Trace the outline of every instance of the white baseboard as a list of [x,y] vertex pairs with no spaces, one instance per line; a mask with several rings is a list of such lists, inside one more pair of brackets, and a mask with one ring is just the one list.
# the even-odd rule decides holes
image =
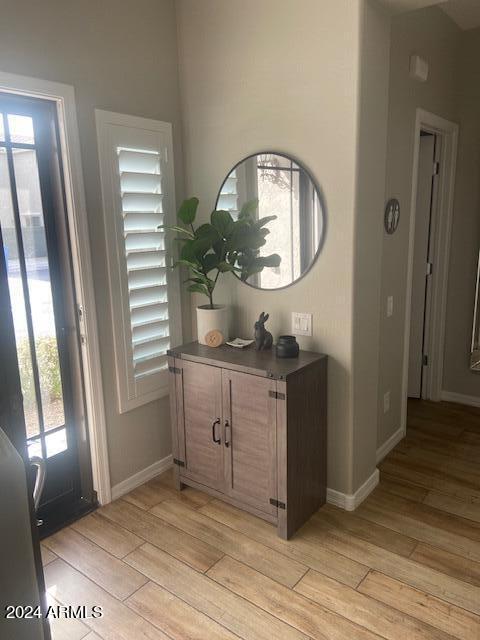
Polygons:
[[441,393],[441,400],[447,401],[455,403],[467,405],[469,406],[480,407],[480,397],[476,396],[471,396],[448,391],[443,390]]
[[158,475],[162,473],[172,466],[173,462],[172,455],[169,455],[138,472],[119,483],[111,487],[112,500],[115,500]]
[[[172,466],[173,462],[172,454],[156,462],[119,483],[113,486],[111,490],[112,500],[115,500],[162,473]],[[345,494],[332,489],[327,488],[327,502],[334,505],[349,511],[355,510],[365,499],[378,484],[379,480],[379,472],[377,468],[372,474],[361,486],[354,494]]]
[[347,494],[331,489],[327,488],[327,502],[348,511],[354,511],[367,497],[379,483],[379,470],[375,469],[371,475],[359,488],[354,494]]
[[400,427],[376,450],[376,463],[379,464],[388,454],[405,436],[404,428]]

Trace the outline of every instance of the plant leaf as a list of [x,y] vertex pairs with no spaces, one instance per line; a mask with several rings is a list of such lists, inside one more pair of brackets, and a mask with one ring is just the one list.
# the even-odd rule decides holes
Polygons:
[[207,288],[203,285],[199,284],[192,284],[186,289],[190,292],[195,293],[200,293],[208,297],[209,293]]
[[245,202],[243,205],[239,215],[239,220],[246,218],[253,218],[256,211],[258,207],[259,201],[258,199],[252,199],[252,200]]
[[160,229],[164,229],[175,232],[183,234],[192,239],[194,238],[194,234],[190,230],[183,227],[178,226],[174,225],[160,225],[156,228]]
[[222,238],[228,237],[231,233],[233,229],[234,222],[231,216],[231,214],[227,211],[222,210],[212,211],[211,218],[211,224],[218,232]]
[[186,260],[190,262],[196,263],[200,262],[203,255],[211,248],[211,244],[208,238],[196,238],[192,240],[187,240],[181,250],[180,257],[182,260]]
[[203,256],[201,261],[205,272],[207,273],[218,267],[219,261],[218,256],[214,253],[208,253]]
[[197,277],[193,277],[189,278],[184,282],[192,282],[197,284],[201,284],[207,287],[207,289],[214,291],[213,290],[215,286],[215,282],[209,278],[205,276],[199,276]]
[[195,219],[197,210],[199,203],[198,198],[194,197],[183,201],[179,209],[177,216],[183,223],[187,225],[192,224]]
[[182,266],[186,267],[195,273],[200,275],[204,275],[201,270],[200,271],[201,266],[199,263],[195,263],[187,260],[179,259],[174,263],[172,268],[176,268],[180,266]]
[[192,245],[194,241],[192,238],[191,240],[187,240],[181,249],[180,254],[180,262],[182,263],[186,262],[189,263],[193,263],[197,262],[193,250]]
[[172,268],[175,268],[179,266],[184,266],[188,268],[196,268],[196,265],[193,263],[187,260],[183,259],[179,259],[174,263]]
[[258,249],[266,243],[264,236],[257,231],[252,229],[251,227],[244,227],[244,230],[239,230],[228,240],[227,245],[228,251],[244,252],[250,249]]
[[261,218],[252,225],[255,229],[259,229],[267,224],[272,221],[277,219],[277,215],[272,215],[270,216],[266,216],[262,218]]
[[280,265],[281,261],[281,256],[275,253],[270,255],[257,258],[255,259],[258,261],[264,266],[262,267],[277,267]]
[[218,231],[212,225],[208,223],[204,223],[195,230],[195,238],[202,239],[208,239],[212,245],[222,239]]

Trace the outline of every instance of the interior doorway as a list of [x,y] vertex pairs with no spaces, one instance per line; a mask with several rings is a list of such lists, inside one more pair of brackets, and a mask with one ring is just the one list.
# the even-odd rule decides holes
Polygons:
[[[11,356],[6,365],[12,384],[2,388],[0,394],[3,408],[19,402],[23,405],[22,419],[6,426],[11,438],[26,460],[35,460],[47,474],[37,513],[41,535],[49,533],[77,515],[91,508],[95,501],[88,444],[84,437],[85,411],[80,354],[80,340],[71,261],[70,242],[66,220],[65,197],[56,108],[54,102],[0,93],[0,279],[0,307],[5,320],[9,321],[12,330],[3,336],[3,342],[10,341],[10,346],[3,345]],[[12,382],[19,381],[19,389]]]
[[417,187],[412,284],[408,381],[408,398],[426,398],[428,394],[429,354],[429,343],[432,289],[431,284],[433,271],[436,266],[434,232],[437,213],[436,209],[437,199],[441,137],[432,132],[420,130],[417,182]]
[[406,297],[402,397],[402,431],[406,431],[408,397],[437,401],[441,399],[442,389],[448,273],[458,137],[458,124],[421,109],[417,109],[414,132],[412,183],[410,211],[407,286]]

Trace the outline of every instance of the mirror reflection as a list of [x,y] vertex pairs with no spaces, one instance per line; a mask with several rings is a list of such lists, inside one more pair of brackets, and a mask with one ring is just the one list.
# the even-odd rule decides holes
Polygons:
[[324,232],[324,212],[320,196],[313,180],[307,171],[297,162],[283,154],[264,152],[248,157],[236,165],[224,180],[216,202],[216,209],[229,211],[234,219],[238,217],[243,205],[251,200],[258,200],[257,217],[261,218],[268,216],[277,216],[268,226],[269,233],[266,237],[266,242],[260,252],[261,257],[275,253],[281,255],[281,261],[278,267],[266,269],[260,273],[252,275],[246,282],[251,285],[263,289],[276,289],[288,286],[304,275],[312,265],[321,246]]

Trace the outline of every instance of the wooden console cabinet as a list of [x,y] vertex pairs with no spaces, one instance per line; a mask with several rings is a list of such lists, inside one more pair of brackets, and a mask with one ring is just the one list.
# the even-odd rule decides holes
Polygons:
[[195,342],[169,350],[170,393],[175,479],[179,491],[185,484],[200,489],[277,525],[278,535],[288,540],[326,500],[326,420],[327,356],[301,350],[298,359],[276,359],[274,351],[257,352],[251,347],[241,351],[225,345],[217,348],[206,347]]

